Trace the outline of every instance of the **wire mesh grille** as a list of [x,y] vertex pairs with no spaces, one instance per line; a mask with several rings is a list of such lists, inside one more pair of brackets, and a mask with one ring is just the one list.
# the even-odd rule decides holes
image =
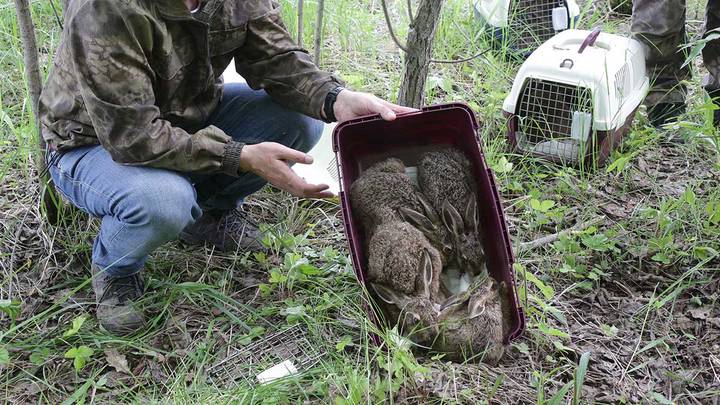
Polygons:
[[560,83],[536,79],[528,79],[521,92],[516,111],[518,118],[518,130],[516,134],[520,149],[527,152],[534,152],[559,158],[565,161],[576,162],[584,157],[591,125],[592,113],[592,102],[590,89]]
[[326,168],[331,177],[336,181],[339,181],[339,175],[337,161],[337,157],[333,157],[333,158]]
[[560,0],[515,0],[511,10],[511,18],[510,25],[512,37],[515,43],[514,46],[520,49],[524,49],[533,50],[546,41],[555,35],[552,19],[552,10],[557,7],[565,7],[564,1]]
[[320,349],[308,339],[307,329],[299,325],[295,325],[290,328],[267,335],[246,346],[240,347],[228,347],[226,356],[208,368],[207,372],[210,380],[218,385],[228,387],[235,386],[243,382],[251,386],[258,383],[257,376],[265,370],[289,360],[299,373],[306,371],[317,365],[326,352]]

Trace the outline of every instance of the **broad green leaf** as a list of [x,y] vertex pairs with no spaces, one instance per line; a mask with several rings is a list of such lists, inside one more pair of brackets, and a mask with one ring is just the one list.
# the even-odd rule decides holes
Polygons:
[[710,30],[703,38],[696,41],[691,42],[684,46],[684,48],[690,48],[690,52],[688,52],[688,55],[681,68],[686,66],[696,59],[700,55],[707,43],[713,40],[720,38],[720,31],[716,28],[717,29]]
[[7,300],[9,299],[0,300],[0,312],[6,313],[10,318],[13,322],[21,312],[21,303],[18,299]]
[[8,350],[4,348],[0,348],[0,365],[4,364],[8,364],[10,363],[10,359]]
[[523,354],[528,355],[530,354],[530,351],[528,346],[525,342],[515,343],[514,345],[519,352]]
[[528,281],[529,281],[537,287],[546,299],[551,299],[554,295],[554,289],[546,284],[535,276],[532,272],[525,272],[525,275]]
[[651,259],[657,262],[665,264],[665,265],[669,265],[671,263],[671,259],[666,253],[662,252],[658,252],[651,257]]
[[582,388],[586,376],[590,358],[590,352],[584,352],[581,356],[578,366],[575,372],[574,384],[575,390],[574,388],[573,405],[579,405],[582,393]]
[[709,220],[712,224],[716,225],[720,225],[720,201],[711,201],[707,205],[705,209]]
[[666,398],[663,394],[655,392],[653,392],[652,395],[652,399],[658,403],[664,405],[672,405],[675,403],[674,402]]
[[73,360],[73,364],[76,371],[80,371],[84,366],[86,363],[86,359],[83,357],[75,357]]
[[351,337],[347,335],[346,335],[342,337],[342,338],[336,345],[336,351],[339,352],[343,352],[347,346],[351,346],[353,343]]
[[652,341],[647,344],[637,352],[639,354],[656,347],[662,344],[663,345],[667,346],[665,342],[666,337],[662,337]]
[[308,263],[303,263],[298,266],[298,270],[304,275],[310,276],[322,274],[323,272],[322,270]]
[[566,339],[570,339],[570,335],[556,328],[547,326],[547,325],[543,323],[539,323],[541,324],[538,324],[538,329],[544,334],[550,336],[558,337]]
[[47,360],[50,354],[50,350],[47,348],[43,348],[39,350],[32,353],[29,357],[29,359],[32,363],[36,365],[40,365],[44,364]]
[[76,370],[79,371],[83,368],[89,358],[93,355],[94,351],[86,345],[82,345],[78,347],[74,347],[70,349],[65,353],[64,357],[69,359],[73,359],[73,363]]
[[561,405],[566,403],[565,397],[569,391],[573,384],[573,381],[567,383],[550,398],[545,404],[550,405]]
[[683,193],[683,197],[684,201],[693,206],[696,200],[696,196],[694,192],[691,188],[687,188]]
[[697,246],[693,248],[693,256],[701,260],[705,260],[718,255],[718,251],[711,247],[707,246]]
[[614,325],[601,324],[601,329],[603,333],[604,334],[609,337],[613,337],[613,336],[617,335],[618,329],[617,327],[613,326]]
[[72,327],[66,331],[63,335],[63,337],[68,337],[77,334],[80,329],[84,323],[86,321],[87,317],[86,315],[82,315],[77,317],[72,321]]
[[270,274],[269,281],[270,283],[275,284],[280,284],[285,282],[289,279],[288,278],[286,274],[282,273],[278,270],[272,270]]

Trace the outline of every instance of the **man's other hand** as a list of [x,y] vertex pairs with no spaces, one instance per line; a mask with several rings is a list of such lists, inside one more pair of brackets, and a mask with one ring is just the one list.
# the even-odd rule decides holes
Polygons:
[[352,91],[344,88],[337,96],[334,106],[334,113],[336,118],[339,123],[358,117],[367,115],[380,114],[382,118],[388,121],[394,120],[397,114],[413,112],[418,110],[411,108],[397,105],[381,99],[371,94]]
[[247,145],[242,150],[240,165],[240,170],[251,172],[263,178],[279,189],[286,191],[297,197],[308,198],[331,198],[334,194],[328,190],[329,186],[325,184],[316,185],[310,184],[300,177],[289,167],[289,163],[311,164],[313,160],[311,156],[304,153],[273,142],[264,142],[259,144]]

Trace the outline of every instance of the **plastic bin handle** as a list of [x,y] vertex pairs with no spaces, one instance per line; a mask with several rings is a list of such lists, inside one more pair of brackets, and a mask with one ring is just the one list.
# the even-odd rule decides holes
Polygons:
[[582,54],[585,49],[589,46],[593,46],[598,37],[602,30],[598,27],[593,30],[585,39],[581,45],[578,51],[579,54]]

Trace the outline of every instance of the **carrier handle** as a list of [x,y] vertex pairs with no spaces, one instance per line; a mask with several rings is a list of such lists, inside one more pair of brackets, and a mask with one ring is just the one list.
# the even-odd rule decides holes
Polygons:
[[582,54],[585,49],[589,46],[593,46],[598,37],[602,30],[598,27],[593,30],[585,39],[581,45],[578,51],[579,54]]
[[560,65],[560,68],[563,68],[572,69],[574,65],[574,61],[572,59],[568,58],[567,58],[563,60]]

